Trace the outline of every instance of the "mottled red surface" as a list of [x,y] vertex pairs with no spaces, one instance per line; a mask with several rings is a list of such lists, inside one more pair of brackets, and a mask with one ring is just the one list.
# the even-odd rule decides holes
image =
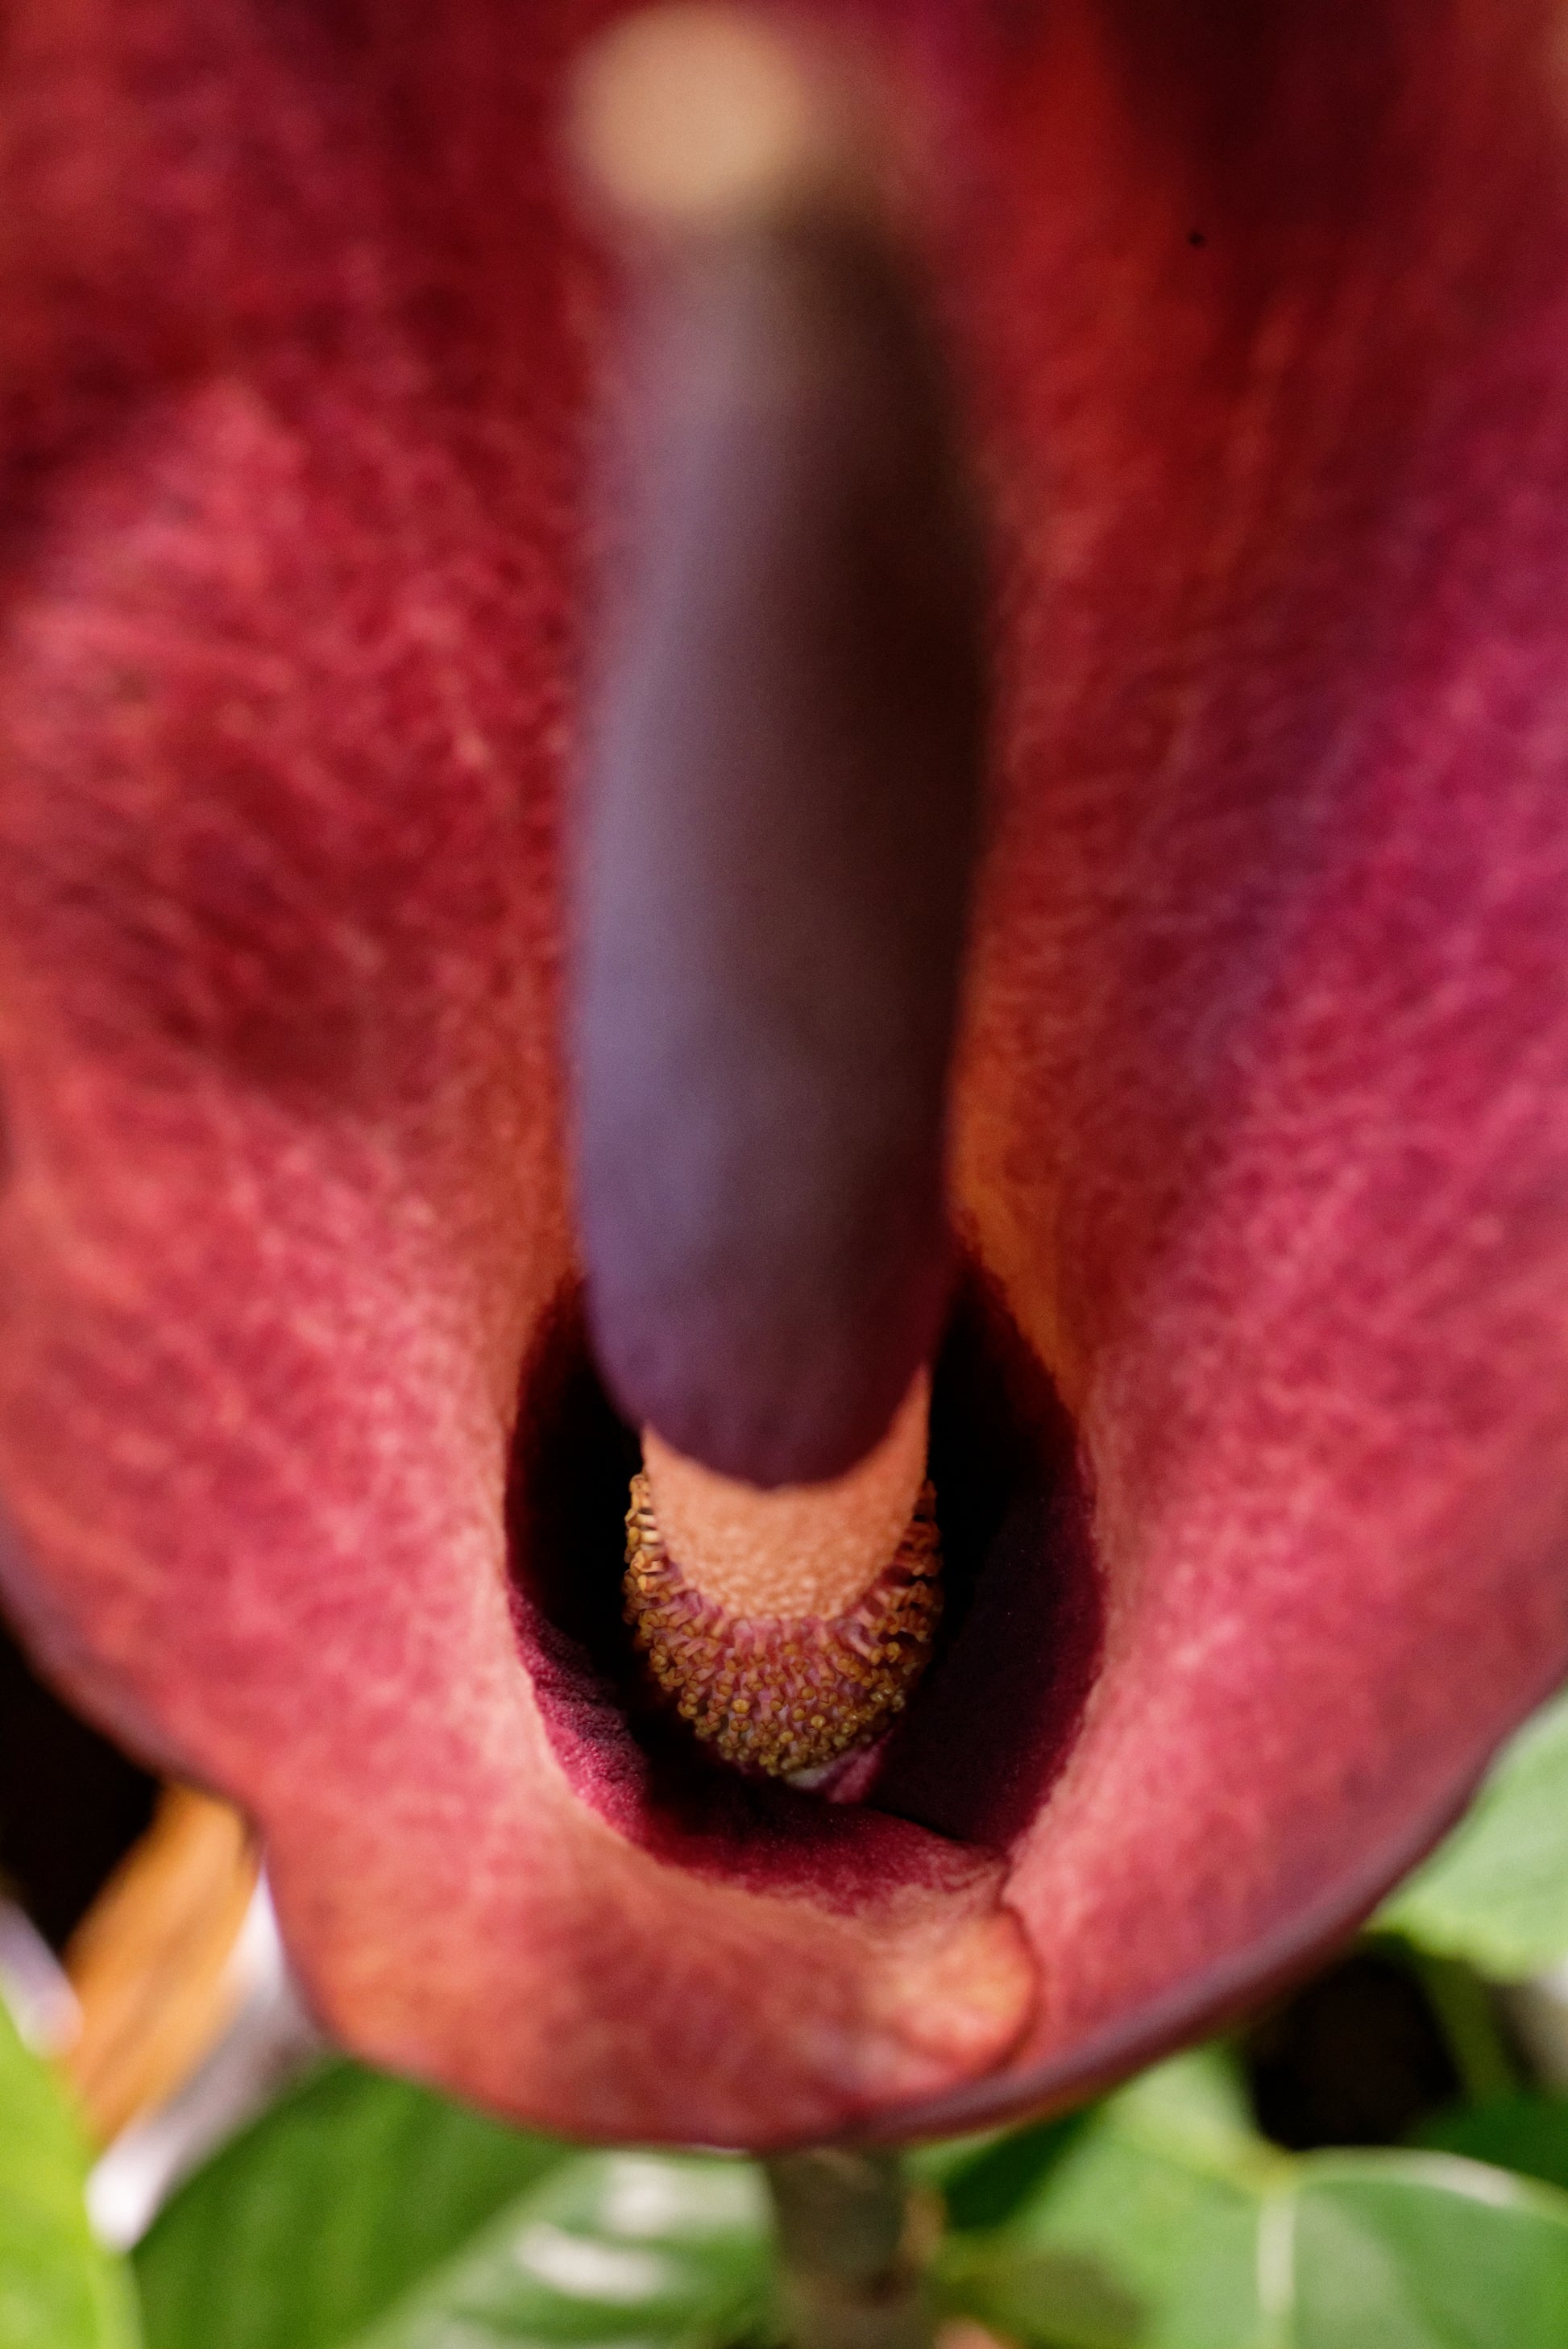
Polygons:
[[[359,2046],[516,2111],[581,2130],[763,2142],[867,2121],[1003,2112],[1126,2064],[1346,1923],[1438,1828],[1499,1736],[1568,1664],[1568,993],[1563,978],[1568,722],[1568,67],[1544,7],[1455,0],[927,5],[905,21],[945,140],[938,243],[1006,546],[998,645],[1010,690],[959,1117],[959,1198],[968,1249],[1077,1420],[1104,1620],[1101,1668],[1057,1776],[981,1807],[899,1797],[907,1817],[793,1800],[747,1837],[648,1821],[595,1740],[535,1695],[508,1590],[504,1491],[522,1368],[573,1271],[559,1133],[557,820],[583,617],[584,421],[600,294],[558,216],[545,127],[561,56],[589,15],[551,5],[248,0],[17,0],[0,67],[0,357],[6,409],[0,812],[0,1018],[11,1174],[0,1208],[0,1477],[17,1541],[6,1584],[38,1647],[82,1701],[148,1749],[237,1793],[265,1825],[286,1933],[321,2007]],[[1009,1859],[957,1830],[981,1813],[1017,1831]]]

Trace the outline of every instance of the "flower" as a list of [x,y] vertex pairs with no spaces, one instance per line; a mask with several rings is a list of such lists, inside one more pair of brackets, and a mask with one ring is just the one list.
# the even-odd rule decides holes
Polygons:
[[574,743],[589,498],[584,421],[603,288],[555,193],[550,131],[563,61],[597,11],[492,0],[437,12],[222,0],[22,1],[3,67],[6,499],[0,1039],[10,1143],[0,1221],[0,1483],[15,1534],[6,1592],[49,1668],[138,1748],[236,1795],[263,1826],[284,1928],[314,1998],[353,2044],[512,2112],[587,2133],[769,2145],[848,2127],[978,2123],[1115,2074],[1293,1965],[1354,1920],[1448,1819],[1497,1741],[1566,1666],[1568,1218],[1562,597],[1568,551],[1564,64],[1545,7],[1123,5],[892,12],[952,158],[943,276],[1007,547],[997,626],[1007,703],[955,1114],[956,1208],[970,1273],[936,1371],[934,1477],[969,1611],[866,1803],[715,1777],[628,1724],[596,1611],[604,1541],[613,1614],[630,1458],[583,1342],[561,1134],[559,791]]

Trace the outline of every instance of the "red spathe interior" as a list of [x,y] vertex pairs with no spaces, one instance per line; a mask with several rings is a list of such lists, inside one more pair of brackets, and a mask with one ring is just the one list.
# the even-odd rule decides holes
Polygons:
[[602,11],[478,0],[447,10],[253,0],[22,0],[0,70],[0,357],[7,410],[0,818],[0,1029],[10,1168],[0,1206],[0,1478],[15,1536],[6,1588],[40,1651],[82,1700],[146,1750],[234,1792],[263,1822],[289,1941],[323,2012],[358,2046],[515,2112],[586,2132],[748,2143],[1006,2113],[1126,2064],[1347,1923],[1443,1823],[1495,1742],[1566,1665],[1568,1206],[1562,599],[1568,545],[1564,67],[1544,7],[1124,3],[887,11],[943,142],[936,251],[1005,557],[996,628],[1006,708],[956,1121],[958,1216],[1005,1386],[1060,1394],[1076,1433],[1007,1488],[1037,1510],[1037,1588],[1004,1543],[974,1568],[972,1679],[956,1642],[861,1806],[686,1790],[570,1654],[570,1559],[528,1549],[539,1368],[576,1278],[560,1145],[558,829],[586,612],[589,411],[607,295],[562,216],[550,128],[563,57]]

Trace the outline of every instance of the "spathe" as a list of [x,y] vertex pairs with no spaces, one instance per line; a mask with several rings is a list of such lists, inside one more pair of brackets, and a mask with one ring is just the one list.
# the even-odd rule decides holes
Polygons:
[[805,1805],[683,1816],[541,1620],[512,1619],[504,1499],[517,1396],[545,1418],[573,1265],[559,1139],[557,794],[575,722],[586,393],[601,290],[553,209],[545,131],[562,57],[589,14],[480,1],[446,15],[161,5],[20,10],[6,63],[4,346],[13,452],[3,667],[4,1059],[12,1167],[0,1214],[0,1474],[19,1549],[7,1586],[40,1651],[87,1703],[151,1751],[236,1793],[264,1824],[286,1932],[323,2010],[356,2044],[513,2111],[587,2132],[751,2142],[1016,2109],[1134,2060],[1347,1924],[1449,1815],[1494,1742],[1568,1664],[1563,1327],[1568,1290],[1568,1023],[1561,962],[1564,264],[1561,86],[1542,11],[1072,8],[986,19],[931,7],[913,35],[947,113],[955,198],[946,277],[1012,552],[1001,641],[1011,700],[957,1128],[959,1199],[971,1255],[1077,1421],[1105,1620],[1099,1673],[1010,1857],[879,1812]]

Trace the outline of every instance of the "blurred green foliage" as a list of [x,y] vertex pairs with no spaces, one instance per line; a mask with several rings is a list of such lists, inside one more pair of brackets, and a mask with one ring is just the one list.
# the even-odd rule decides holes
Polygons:
[[0,2003],[0,2349],[135,2349],[139,2338],[135,2301],[124,2264],[99,2247],[88,2224],[83,2196],[89,2158],[85,2141],[52,2071],[26,2049]]
[[165,2210],[138,2252],[150,2349],[462,2349],[520,2342],[709,2349],[747,2337],[764,2319],[769,2276],[766,2192],[755,2165],[734,2158],[585,2152],[500,2126],[421,2089],[338,2062],[306,2081],[210,2163]]
[[1568,2195],[1447,2154],[1403,2151],[1284,2153],[1255,2134],[1223,2051],[1208,2048],[1161,2066],[1109,2100],[1041,2191],[989,2236],[949,2237],[943,2279],[951,2302],[1011,2338],[1047,2349],[1539,2349],[1568,2339]]

